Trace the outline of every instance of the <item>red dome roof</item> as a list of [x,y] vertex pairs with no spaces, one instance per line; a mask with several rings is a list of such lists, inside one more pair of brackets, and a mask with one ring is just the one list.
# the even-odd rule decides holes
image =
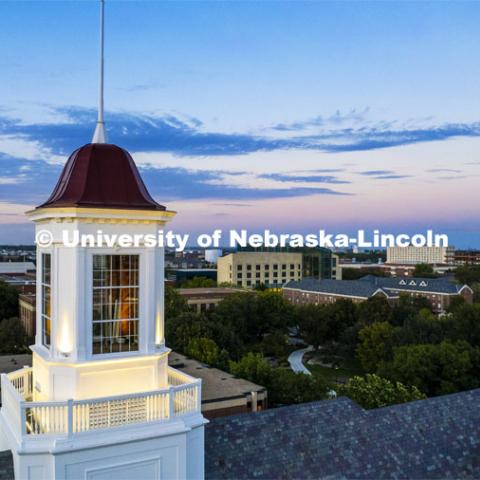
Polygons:
[[111,144],[88,144],[73,152],[66,163],[59,180],[49,199],[37,208],[52,207],[78,207],[165,210],[165,207],[155,202],[148,192],[143,182],[136,166],[131,156],[126,150]]

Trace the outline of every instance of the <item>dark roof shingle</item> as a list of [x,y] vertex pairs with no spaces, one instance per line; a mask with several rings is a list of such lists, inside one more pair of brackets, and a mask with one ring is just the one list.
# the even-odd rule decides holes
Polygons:
[[418,479],[435,478],[480,478],[480,389],[471,391],[388,407],[366,411],[347,398],[296,405],[256,413],[216,419],[206,426],[206,480],[229,479],[288,479],[351,478],[361,479],[400,478]]
[[390,297],[397,296],[397,292],[405,291],[428,292],[443,294],[459,294],[464,285],[454,283],[444,278],[435,279],[407,277],[403,278],[399,277],[377,277],[372,275],[368,275],[358,280],[338,280],[305,278],[299,281],[289,281],[283,288],[297,289],[300,290],[341,295],[355,296],[365,298],[369,298],[376,292],[380,290]]

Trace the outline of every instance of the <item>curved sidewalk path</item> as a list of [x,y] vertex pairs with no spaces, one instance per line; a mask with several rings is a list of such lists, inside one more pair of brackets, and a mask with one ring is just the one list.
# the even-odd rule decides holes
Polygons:
[[296,373],[303,373],[311,376],[311,373],[304,365],[302,361],[303,359],[303,355],[307,352],[314,350],[313,346],[309,346],[309,347],[294,351],[288,356],[288,361],[292,370]]

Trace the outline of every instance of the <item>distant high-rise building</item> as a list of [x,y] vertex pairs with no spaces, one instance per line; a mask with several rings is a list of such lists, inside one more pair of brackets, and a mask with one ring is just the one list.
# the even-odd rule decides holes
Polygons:
[[454,249],[453,247],[419,247],[410,246],[406,247],[388,247],[386,263],[393,264],[402,264],[406,265],[411,264],[446,264],[451,263],[451,259],[453,255]]

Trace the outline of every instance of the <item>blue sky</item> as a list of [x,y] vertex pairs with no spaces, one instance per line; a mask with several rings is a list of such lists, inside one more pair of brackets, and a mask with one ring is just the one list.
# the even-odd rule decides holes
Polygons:
[[[106,0],[106,117],[110,140],[130,149],[154,197],[180,213],[171,227],[192,233],[204,228],[239,228],[314,231],[319,228],[350,230],[362,227],[396,231],[433,228],[447,232],[455,245],[480,247],[479,177],[480,173],[480,62],[476,53],[480,48],[480,2],[333,2],[271,1],[179,2]],[[90,139],[94,127],[97,86],[98,1],[7,1],[0,3],[0,242],[31,241],[33,231],[22,212],[46,199],[69,153]]]

